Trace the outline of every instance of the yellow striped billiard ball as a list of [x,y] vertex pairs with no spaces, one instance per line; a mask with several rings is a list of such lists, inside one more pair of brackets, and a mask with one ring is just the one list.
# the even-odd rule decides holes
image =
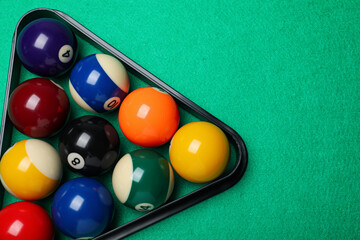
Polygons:
[[169,152],[170,161],[175,171],[183,178],[189,181],[200,183],[212,181],[221,175],[225,170],[229,160],[230,150],[228,139],[222,130],[214,124],[203,121],[195,121],[187,124],[181,127],[174,135],[171,141]]
[[58,185],[62,176],[62,167],[59,155],[55,149],[49,144],[41,140],[33,139],[29,139],[20,141],[13,145],[3,156],[0,163],[0,179],[5,189],[11,194],[19,199],[31,201],[38,200],[44,198],[52,193]]

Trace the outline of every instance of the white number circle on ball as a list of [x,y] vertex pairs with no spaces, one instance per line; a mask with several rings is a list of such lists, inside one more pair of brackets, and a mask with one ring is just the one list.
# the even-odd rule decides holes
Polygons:
[[61,47],[58,53],[58,57],[59,59],[62,63],[66,63],[70,62],[73,57],[73,48],[69,45],[65,45]]
[[105,102],[104,107],[104,109],[109,110],[111,110],[115,108],[119,105],[121,100],[120,99],[119,97],[113,97],[109,99]]
[[80,154],[76,153],[70,153],[67,158],[67,160],[70,166],[75,169],[82,169],[85,165],[85,161],[84,159]]
[[153,205],[149,203],[141,203],[135,206],[135,208],[136,210],[141,211],[149,211],[154,209],[154,205]]

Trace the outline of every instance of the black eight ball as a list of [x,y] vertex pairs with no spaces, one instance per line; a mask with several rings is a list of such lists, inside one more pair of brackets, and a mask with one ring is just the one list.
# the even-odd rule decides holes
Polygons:
[[62,162],[72,171],[78,174],[89,177],[101,175],[107,170],[118,160],[118,156],[120,144],[119,136],[115,128],[106,120],[97,116],[83,116],[72,121],[65,127],[61,134],[59,141],[59,152]]

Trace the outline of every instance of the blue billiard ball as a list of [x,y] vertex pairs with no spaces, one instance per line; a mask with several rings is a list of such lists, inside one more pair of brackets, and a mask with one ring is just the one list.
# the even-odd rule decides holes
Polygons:
[[114,57],[106,54],[93,54],[81,59],[74,67],[70,76],[69,85],[70,93],[77,104],[84,109],[91,112],[100,113],[112,110],[119,106],[120,102],[124,99],[129,90],[129,78],[126,69],[120,61]]
[[114,206],[112,197],[108,189],[100,182],[94,179],[85,177],[73,179],[67,182],[60,187],[54,196],[51,211],[53,220],[55,224],[62,233],[73,238],[90,238],[100,235],[107,227],[112,219]]
[[55,19],[49,18],[41,18],[31,22],[22,29],[17,39],[16,46],[17,53],[25,68],[31,72],[40,76],[47,77],[56,77],[62,75],[71,68],[76,59],[78,50],[78,45],[76,37],[70,28],[63,23]]

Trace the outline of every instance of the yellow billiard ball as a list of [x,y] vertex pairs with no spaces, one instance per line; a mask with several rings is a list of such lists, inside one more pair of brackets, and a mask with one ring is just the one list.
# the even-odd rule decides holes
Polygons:
[[186,124],[176,132],[171,141],[169,152],[170,161],[175,171],[183,178],[189,181],[200,183],[212,181],[221,175],[225,170],[229,160],[230,150],[228,139],[222,130],[214,124],[203,121],[197,121]]
[[5,189],[11,194],[19,199],[31,201],[38,200],[44,198],[53,192],[60,182],[62,175],[62,167],[59,155],[55,149],[49,144],[41,140],[35,139],[21,140],[15,144],[3,155],[0,164],[0,180]]

